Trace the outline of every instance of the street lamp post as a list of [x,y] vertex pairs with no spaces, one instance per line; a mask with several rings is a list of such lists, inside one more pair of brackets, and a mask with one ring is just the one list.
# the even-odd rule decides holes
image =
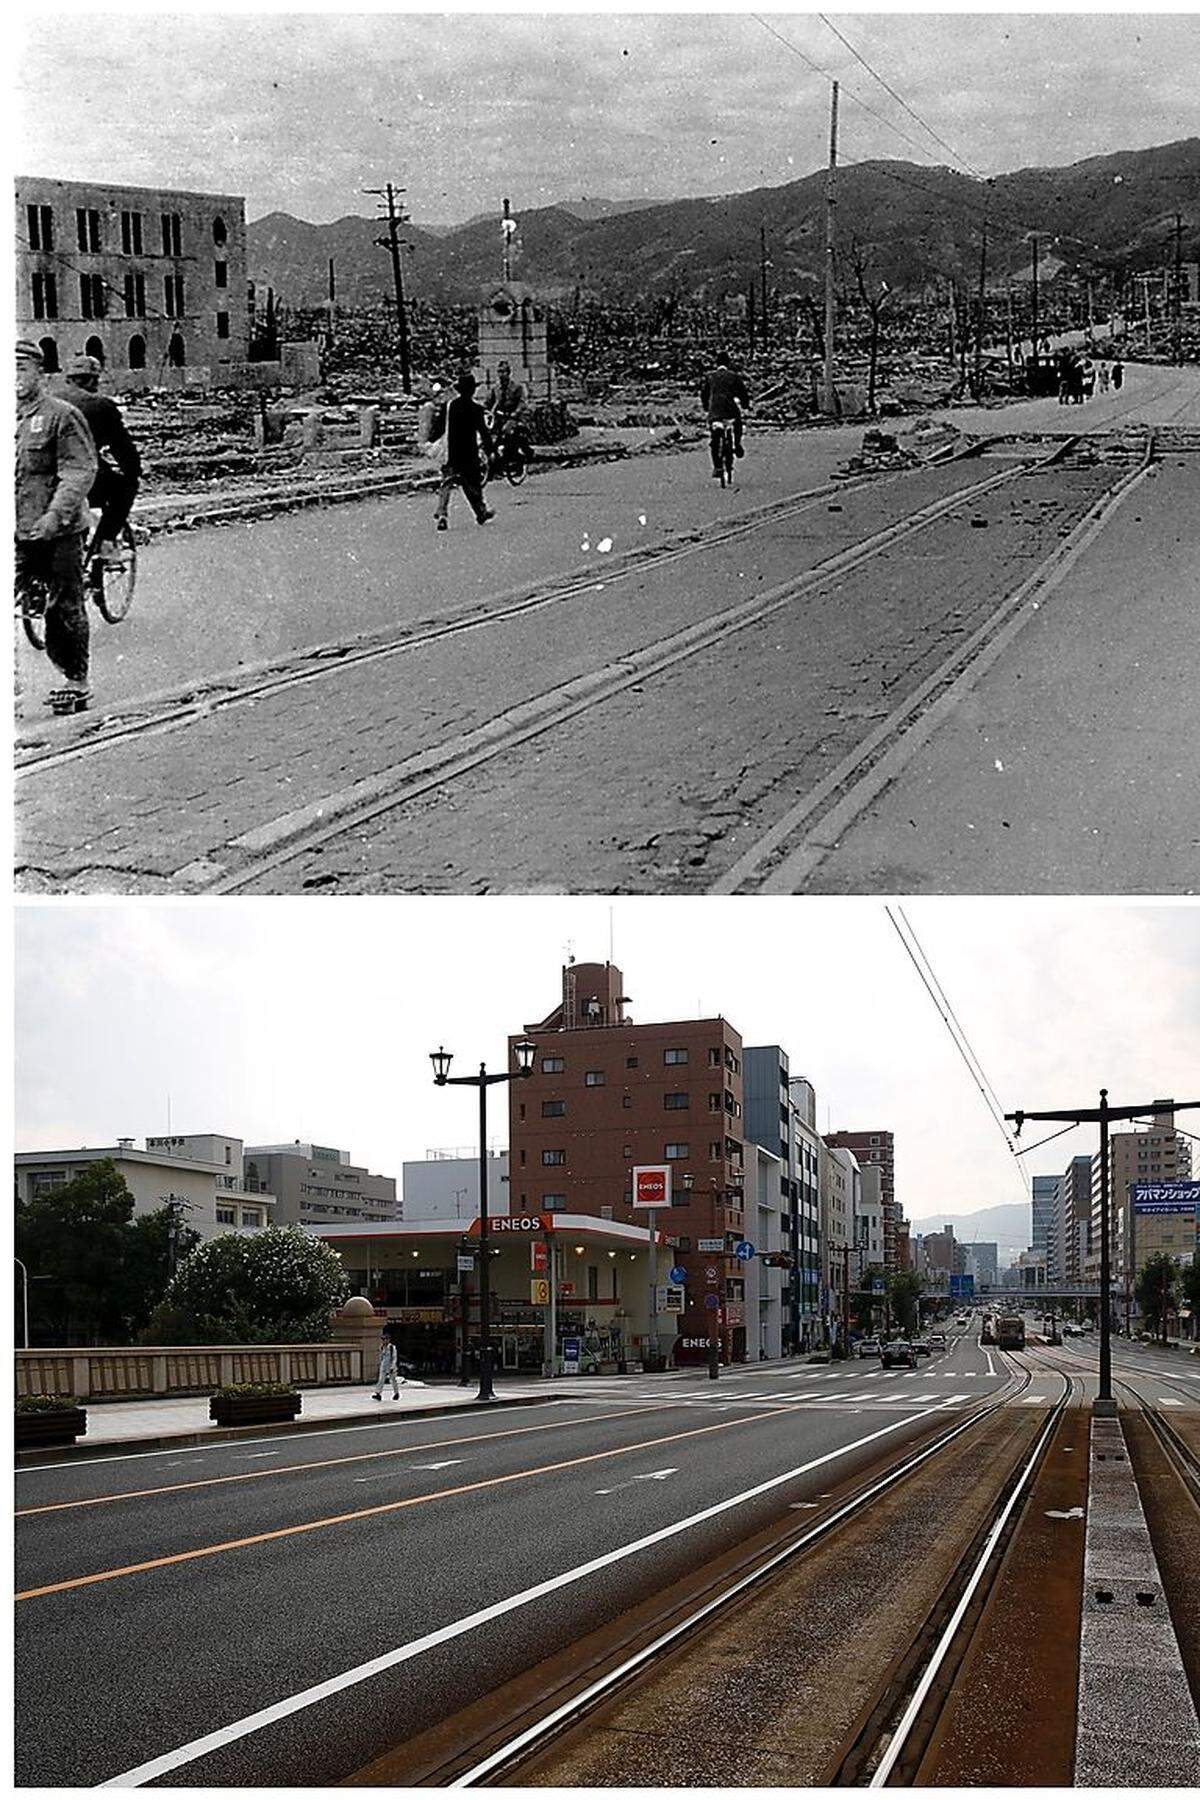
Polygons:
[[1014,1135],[1018,1137],[1025,1120],[1040,1122],[1097,1123],[1099,1127],[1100,1165],[1100,1307],[1099,1390],[1092,1412],[1101,1416],[1115,1416],[1118,1410],[1112,1391],[1111,1360],[1111,1313],[1109,1125],[1115,1121],[1132,1121],[1163,1113],[1200,1109],[1200,1101],[1182,1103],[1157,1099],[1148,1104],[1116,1108],[1108,1105],[1108,1089],[1100,1089],[1100,1107],[1048,1112],[1017,1111],[1004,1117],[1015,1125]]
[[[495,1399],[492,1378],[492,1355],[490,1339],[490,1305],[487,1125],[487,1089],[492,1086],[531,1076],[536,1055],[536,1046],[524,1038],[514,1047],[518,1065],[516,1070],[489,1074],[482,1062],[477,1076],[451,1077],[448,1072],[453,1055],[441,1048],[430,1054],[436,1086],[458,1085],[474,1087],[478,1090],[480,1146],[479,1165],[480,1203],[480,1228],[479,1243],[480,1265],[479,1289],[480,1305],[480,1384],[477,1398],[482,1402]],[[464,1301],[464,1342],[469,1335]]]
[[23,1348],[29,1350],[29,1323],[28,1300],[28,1288],[29,1278],[26,1266],[20,1258],[13,1257],[22,1274],[23,1294]]

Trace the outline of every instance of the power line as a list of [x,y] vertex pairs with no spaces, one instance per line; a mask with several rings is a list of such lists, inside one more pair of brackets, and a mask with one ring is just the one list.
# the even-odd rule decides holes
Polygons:
[[[925,157],[930,155],[929,148],[913,139],[892,121],[877,111],[851,89],[844,88],[844,92],[863,110]],[[831,83],[837,79],[759,15],[749,15],[771,35],[805,63],[815,73]]]
[[826,15],[818,13],[818,17],[849,51],[861,65],[947,153],[976,179],[985,180],[984,176],[953,149],[921,115],[916,112],[874,68]]
[[940,982],[908,917],[902,908],[898,908],[899,915],[911,941],[917,950],[941,1001],[946,1006],[953,1023],[969,1053],[974,1067],[985,1087],[995,1112],[1003,1122],[1003,1106],[972,1047],[966,1032]]
[[[1002,1137],[1011,1159],[1016,1156],[1004,1119],[1002,1111],[998,1112],[993,1102],[991,1086],[965,1040],[961,1040],[951,1020],[948,1001],[944,1007],[934,990],[930,977],[936,982],[931,965],[927,976],[890,906],[885,911],[907,954],[949,1033],[953,1042]],[[1029,1191],[1024,1173],[1014,1159],[1012,1166],[1021,1185],[1023,1200],[1028,1201]]]

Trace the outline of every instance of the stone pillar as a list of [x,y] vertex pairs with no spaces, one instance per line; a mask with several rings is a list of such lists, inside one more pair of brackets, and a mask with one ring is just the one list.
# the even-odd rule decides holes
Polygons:
[[474,372],[483,392],[495,386],[499,362],[509,361],[514,379],[524,383],[530,405],[554,400],[553,373],[548,354],[546,317],[528,289],[512,282],[498,284],[488,289],[480,307],[478,361]]
[[365,1382],[374,1375],[377,1360],[380,1331],[380,1323],[369,1300],[362,1296],[353,1296],[338,1312],[332,1313],[330,1323],[332,1341],[350,1346],[359,1352],[359,1379]]

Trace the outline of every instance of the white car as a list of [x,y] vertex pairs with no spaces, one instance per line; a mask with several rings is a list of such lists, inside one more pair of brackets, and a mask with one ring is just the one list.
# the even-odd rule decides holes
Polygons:
[[857,1348],[857,1354],[859,1358],[870,1357],[878,1357],[881,1353],[881,1344],[878,1338],[865,1338],[859,1341]]

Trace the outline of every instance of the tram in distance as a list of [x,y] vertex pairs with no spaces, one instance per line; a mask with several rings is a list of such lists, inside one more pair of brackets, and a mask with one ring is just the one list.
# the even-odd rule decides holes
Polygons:
[[998,1318],[996,1325],[996,1343],[1001,1350],[1025,1350],[1025,1327],[1023,1318],[1016,1315],[1006,1315]]

